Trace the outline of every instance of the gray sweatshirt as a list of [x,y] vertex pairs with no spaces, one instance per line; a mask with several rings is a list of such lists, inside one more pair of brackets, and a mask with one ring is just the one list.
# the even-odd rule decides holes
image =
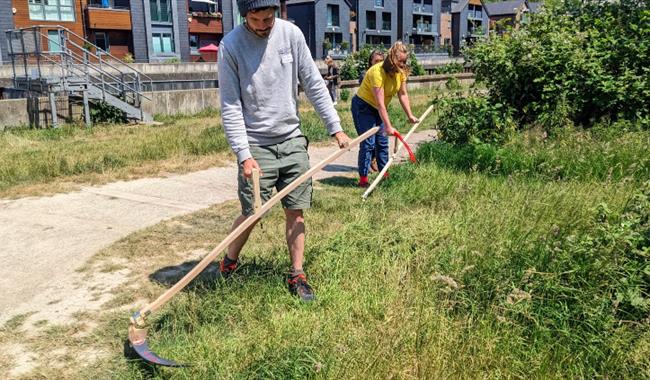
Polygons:
[[325,124],[330,135],[342,130],[339,117],[334,107],[324,82],[313,60],[303,35],[299,28],[287,21],[277,18],[268,38],[261,38],[251,32],[242,24],[225,36],[220,44],[218,62],[219,83],[222,119],[226,136],[240,163],[251,157],[249,145],[272,145],[301,135],[298,108],[298,85],[300,84],[308,98]]

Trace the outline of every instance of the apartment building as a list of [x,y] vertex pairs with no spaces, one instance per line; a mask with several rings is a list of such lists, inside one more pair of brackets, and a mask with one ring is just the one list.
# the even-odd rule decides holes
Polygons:
[[288,19],[301,29],[314,59],[321,59],[329,54],[335,58],[343,57],[351,50],[350,15],[352,5],[344,0],[329,0],[325,1],[305,0],[288,0],[287,6]]
[[[190,56],[187,0],[0,0],[0,9],[10,9],[12,12],[0,12],[0,26],[3,31],[11,29],[25,28],[38,25],[46,27],[41,31],[45,36],[42,46],[44,50],[55,52],[60,46],[59,34],[55,26],[63,26],[76,35],[96,45],[119,58],[125,58],[130,55],[137,62],[159,62],[172,59],[188,62]],[[4,31],[0,37],[0,51],[3,63],[9,63],[8,50]]]
[[416,50],[430,50],[441,45],[440,30],[441,0],[401,0],[400,11],[400,38],[404,41],[416,46]]
[[463,0],[453,6],[451,11],[452,17],[452,37],[453,55],[460,55],[460,50],[463,46],[472,44],[479,38],[484,38],[488,36],[488,15],[484,7],[482,0]]

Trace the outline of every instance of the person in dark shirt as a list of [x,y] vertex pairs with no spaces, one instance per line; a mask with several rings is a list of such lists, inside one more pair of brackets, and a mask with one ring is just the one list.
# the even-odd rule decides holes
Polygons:
[[331,96],[333,104],[336,105],[337,103],[337,90],[339,82],[339,69],[330,56],[326,56],[325,62],[328,67],[327,75],[325,76],[325,80],[327,80],[327,87]]

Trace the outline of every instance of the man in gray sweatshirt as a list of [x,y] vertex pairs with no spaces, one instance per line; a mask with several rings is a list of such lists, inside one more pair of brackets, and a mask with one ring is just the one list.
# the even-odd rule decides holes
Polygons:
[[[260,187],[263,201],[268,201],[275,187],[278,192],[309,169],[306,138],[302,134],[298,109],[298,85],[300,84],[330,133],[335,138],[341,148],[346,147],[350,140],[342,130],[338,115],[300,29],[291,23],[274,17],[279,5],[279,0],[238,0],[238,9],[246,21],[225,36],[220,45],[218,61],[219,83],[223,126],[229,143],[237,157],[239,165],[239,197],[243,212],[233,223],[233,230],[253,213],[252,186],[249,181],[253,168],[261,171]],[[303,270],[305,235],[303,210],[311,206],[312,185],[310,180],[290,192],[282,201],[286,218],[286,237],[292,264],[288,279],[289,290],[305,301],[313,301],[314,295]],[[232,243],[220,264],[221,275],[228,276],[236,269],[240,252],[254,226],[251,226]]]

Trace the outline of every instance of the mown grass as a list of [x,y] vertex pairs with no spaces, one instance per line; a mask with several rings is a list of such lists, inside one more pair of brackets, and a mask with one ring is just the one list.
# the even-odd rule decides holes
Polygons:
[[[83,372],[79,377],[150,378],[302,379],[307,378],[650,378],[649,265],[648,260],[650,193],[647,170],[623,170],[624,177],[604,175],[598,160],[560,176],[550,175],[544,165],[530,165],[525,175],[495,175],[490,171],[439,164],[465,157],[464,149],[435,144],[420,152],[421,164],[396,166],[389,179],[364,203],[352,179],[334,178],[317,185],[313,209],[307,213],[307,271],[319,297],[313,304],[303,305],[287,293],[283,278],[290,264],[283,239],[283,213],[276,208],[264,219],[264,229],[255,230],[242,256],[243,266],[228,282],[207,280],[181,293],[152,319],[149,343],[159,353],[194,365],[184,369],[151,368],[119,358],[119,348],[126,332],[128,315],[113,316],[102,330],[102,341],[114,356]],[[178,265],[191,251],[208,250],[222,238],[239,209],[233,202],[134,234],[104,252],[105,257],[121,256],[140,266],[142,287],[130,290],[152,298],[163,290],[146,278],[167,265]],[[550,148],[564,164],[587,162],[608,142],[579,133],[540,143],[521,137],[516,154],[522,162],[541,155]],[[608,145],[612,164],[627,167],[648,157],[636,144],[649,138],[646,133],[619,136]],[[427,161],[431,151],[438,152],[435,160]],[[572,137],[581,144],[570,144]]]
[[[208,110],[196,115],[156,116],[161,125],[100,125],[87,129],[74,125],[67,125],[57,129],[38,130],[25,128],[11,129],[0,132],[0,197],[14,197],[72,190],[79,184],[99,184],[124,179],[130,179],[172,173],[181,173],[198,170],[233,161],[221,124],[220,113],[215,110]],[[303,133],[313,142],[327,141],[329,136],[316,112],[305,102],[301,107]],[[339,102],[337,109],[348,134],[355,137],[348,102]],[[421,113],[430,99],[430,91],[416,90],[412,95],[414,111]],[[405,125],[405,119],[398,104],[391,104],[390,112],[397,125]]]

